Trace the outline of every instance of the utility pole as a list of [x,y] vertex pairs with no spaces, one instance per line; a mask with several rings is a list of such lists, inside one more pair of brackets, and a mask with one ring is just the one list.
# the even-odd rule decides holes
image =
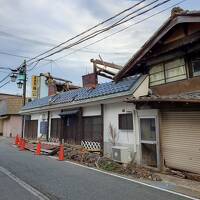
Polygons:
[[23,107],[26,103],[26,83],[27,79],[26,81],[27,77],[27,71],[26,67],[27,69],[26,60],[24,60],[24,62],[22,66],[23,76],[24,74],[23,87]]
[[[12,73],[10,77],[12,82],[18,81],[17,84],[18,88],[23,88],[23,106],[25,106],[26,102],[26,90],[27,74],[27,67],[26,60],[24,60],[23,64],[19,67],[16,69],[12,70],[11,69]],[[22,121],[22,133],[21,135],[23,139],[24,136],[24,132],[25,118],[23,114]]]
[[[27,76],[27,68],[26,61],[25,59],[22,67],[24,75],[23,86],[23,106],[25,106],[26,102],[26,90]],[[25,126],[25,117],[23,114],[22,119],[22,138],[24,138]]]

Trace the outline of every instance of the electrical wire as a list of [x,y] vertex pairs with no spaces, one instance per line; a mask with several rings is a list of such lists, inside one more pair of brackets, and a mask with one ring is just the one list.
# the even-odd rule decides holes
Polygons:
[[9,77],[10,77],[11,73],[9,73],[9,74],[5,76],[1,81],[0,79],[0,83],[4,81]]
[[133,26],[134,26],[143,22],[144,21],[148,20],[149,19],[166,11],[186,1],[187,0],[184,0],[180,1],[178,3],[174,4],[173,5],[166,8],[149,16],[141,20],[140,20],[137,22],[115,32],[98,40],[78,49],[77,49],[74,51],[66,55],[59,57],[56,59],[53,60],[56,61],[63,59],[61,58],[63,58],[73,54],[83,49],[93,45],[106,39],[121,32],[130,28]]
[[[57,61],[74,53],[90,46],[94,44],[103,40],[112,36],[129,28],[133,26],[143,22],[144,21],[149,19],[157,15],[162,13],[163,12],[167,11],[168,9],[173,8],[173,7],[178,5],[186,1],[187,0],[184,0],[180,1],[178,3],[174,4],[173,5],[166,8],[149,16],[141,20],[140,20],[137,22],[115,32],[107,36],[95,41],[95,42],[90,43],[90,44],[75,50],[75,51],[72,52],[66,55],[65,55],[53,60],[54,61]],[[7,84],[8,84],[8,82],[2,86],[0,86],[0,88]],[[38,62],[37,64],[33,67],[37,66]],[[51,63],[52,61],[48,62]],[[46,66],[48,64],[47,62]],[[31,68],[30,72],[32,70]],[[9,76],[8,74],[7,78]]]
[[5,55],[11,56],[15,57],[24,58],[30,59],[30,57],[20,55],[14,54],[9,53],[0,51],[0,54]]
[[88,29],[73,37],[67,40],[52,48],[38,55],[27,61],[28,62],[33,60],[47,53],[48,53],[53,50],[63,45],[64,44],[65,44],[76,38],[81,36],[82,35],[83,35],[88,32],[108,22],[109,21],[110,21],[126,12],[132,9],[146,1],[147,0],[143,0],[141,1],[126,9],[125,9],[122,11],[107,19],[102,22],[101,22],[94,26]]
[[3,87],[9,83],[10,83],[10,79],[9,81],[0,86],[1,89]]
[[38,65],[40,61],[37,61],[33,67],[27,70],[27,72],[31,71],[32,70]]
[[120,24],[111,25],[111,26],[104,29],[100,32],[97,33],[91,36],[89,34],[89,38],[87,35],[85,39],[84,38],[79,40],[79,41],[76,42],[71,44],[56,51],[37,60],[32,62],[31,64],[38,61],[45,59],[51,56],[61,52],[62,51],[70,48],[86,41],[97,36],[98,35],[115,27],[130,20],[134,18],[150,11],[172,0],[166,0],[161,3],[157,4],[151,8],[130,18],[130,19],[125,20],[125,22],[120,22]]

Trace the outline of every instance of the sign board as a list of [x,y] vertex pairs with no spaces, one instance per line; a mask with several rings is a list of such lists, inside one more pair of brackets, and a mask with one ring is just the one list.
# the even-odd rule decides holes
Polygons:
[[46,135],[48,132],[48,122],[47,121],[44,121],[40,122],[40,132],[42,135]]
[[32,98],[35,98],[33,99],[38,98],[38,94],[39,84],[38,86],[39,82],[39,77],[37,76],[32,76]]

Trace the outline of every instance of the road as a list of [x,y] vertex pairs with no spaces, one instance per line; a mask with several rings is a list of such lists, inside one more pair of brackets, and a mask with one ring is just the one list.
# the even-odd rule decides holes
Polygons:
[[65,162],[59,161],[55,159],[44,156],[36,156],[29,152],[21,152],[11,145],[9,141],[5,139],[0,139],[0,200],[33,200],[38,199],[45,200],[43,199],[62,200],[140,200],[157,200],[155,199],[164,200],[186,200],[187,198],[153,188],[116,177],[108,175],[92,170]]

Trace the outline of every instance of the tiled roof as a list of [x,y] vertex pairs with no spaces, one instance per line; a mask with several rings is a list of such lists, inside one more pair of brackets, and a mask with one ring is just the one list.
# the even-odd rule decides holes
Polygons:
[[187,102],[200,103],[200,91],[194,91],[193,92],[183,93],[174,95],[162,96],[158,96],[154,95],[139,97],[138,99],[132,98],[130,98],[126,101],[131,102]]
[[44,106],[58,104],[65,103],[69,103],[73,101],[85,101],[83,100],[94,98],[106,96],[106,98],[109,98],[109,95],[115,94],[123,92],[127,92],[137,86],[137,80],[142,76],[140,75],[134,75],[136,76],[129,77],[122,80],[116,83],[114,81],[101,84],[97,85],[97,87],[93,89],[91,88],[82,88],[65,92],[56,95],[52,97],[46,97],[27,103],[23,108],[23,110],[25,110]]
[[23,110],[30,109],[38,107],[42,107],[43,106],[48,105],[49,101],[50,98],[52,98],[48,96],[43,98],[35,100],[34,100],[30,102],[29,102],[22,108]]

